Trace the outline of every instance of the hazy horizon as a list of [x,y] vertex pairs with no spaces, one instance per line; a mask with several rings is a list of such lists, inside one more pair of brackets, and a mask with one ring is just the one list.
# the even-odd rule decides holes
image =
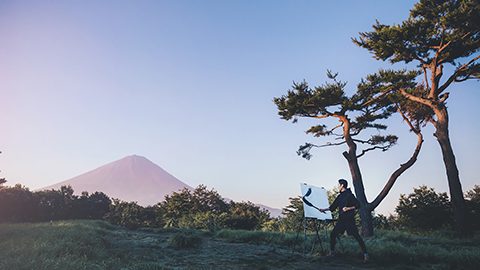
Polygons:
[[[365,50],[355,46],[350,39],[360,32],[370,30],[376,19],[385,24],[399,23],[406,19],[415,1],[346,1],[341,5],[334,2],[294,1],[146,1],[85,2],[1,1],[0,6],[0,31],[3,41],[0,45],[0,152],[0,178],[6,177],[9,185],[19,183],[34,189],[66,180],[128,155],[144,156],[190,186],[205,185],[216,190],[223,196],[238,201],[247,200],[277,208],[286,207],[289,198],[300,195],[299,183],[304,182],[329,189],[336,187],[338,177],[350,180],[348,165],[341,153],[345,150],[343,146],[315,149],[311,160],[301,159],[295,152],[304,142],[322,143],[327,141],[304,134],[313,121],[300,120],[296,125],[280,119],[272,99],[285,94],[293,82],[305,80],[312,86],[325,82],[327,68],[339,73],[338,78],[348,82],[347,88],[351,94],[362,77],[391,65],[376,60]],[[480,182],[476,175],[479,127],[473,121],[480,96],[478,82],[468,81],[450,86],[448,103],[451,139],[464,192]],[[411,193],[413,188],[423,184],[448,193],[448,185],[439,146],[430,125],[423,130],[425,142],[416,164],[399,178],[390,193],[375,212],[392,213],[401,193]],[[367,196],[370,202],[383,187],[391,172],[408,159],[415,146],[416,139],[399,117],[388,120],[390,132],[399,136],[398,144],[388,151],[369,154],[359,159]],[[408,67],[397,63],[394,68]]]

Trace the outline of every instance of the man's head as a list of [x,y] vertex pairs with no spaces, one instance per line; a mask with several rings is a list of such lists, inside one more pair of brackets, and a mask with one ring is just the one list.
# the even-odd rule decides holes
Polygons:
[[347,189],[348,185],[348,182],[344,179],[339,179],[338,181],[339,183],[340,191],[342,191],[346,189]]

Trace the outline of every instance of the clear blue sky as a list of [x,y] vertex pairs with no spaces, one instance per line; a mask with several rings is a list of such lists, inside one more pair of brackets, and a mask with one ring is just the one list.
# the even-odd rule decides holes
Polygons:
[[[362,77],[388,65],[374,60],[366,50],[357,47],[349,40],[361,31],[368,31],[376,19],[388,24],[400,22],[407,17],[414,1],[89,1],[0,1],[0,151],[0,176],[6,177],[10,184],[21,183],[33,189],[65,180],[104,164],[132,154],[145,156],[191,186],[204,184],[219,191],[221,195],[236,200],[248,200],[280,208],[288,204],[288,197],[299,195],[299,182],[332,188],[338,178],[350,179],[347,164],[341,154],[343,147],[316,150],[310,162],[298,157],[295,152],[305,141],[321,143],[303,132],[311,122],[304,121],[294,124],[279,119],[272,98],[285,94],[293,81],[306,80],[313,85],[325,82],[325,70],[330,69],[340,73],[340,79],[348,81],[351,92]],[[470,189],[480,181],[476,175],[479,126],[468,118],[478,117],[478,82],[468,82],[452,86],[449,104],[452,141],[457,159],[464,190]],[[417,164],[401,177],[378,211],[384,213],[392,212],[400,193],[408,193],[423,183],[440,191],[447,191],[448,187],[438,144],[432,136],[433,131],[431,127],[425,130],[426,142]],[[398,117],[390,121],[392,131],[401,136],[398,145],[389,152],[368,155],[360,160],[368,198],[373,199],[391,172],[409,157],[416,140]]]

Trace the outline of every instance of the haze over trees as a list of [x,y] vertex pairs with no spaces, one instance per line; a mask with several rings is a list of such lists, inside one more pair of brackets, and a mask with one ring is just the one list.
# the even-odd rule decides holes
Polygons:
[[[398,77],[385,78],[383,70],[377,74],[384,81],[385,89],[381,95],[400,94],[410,101],[429,108],[424,119],[433,125],[435,129],[434,135],[440,145],[447,176],[457,230],[465,233],[467,211],[463,194],[459,173],[449,135],[449,119],[446,103],[450,93],[446,91],[452,84],[480,78],[479,52],[480,42],[480,3],[475,0],[446,0],[442,1],[426,0],[420,0],[412,9],[408,18],[400,24],[384,25],[377,21],[371,32],[361,32],[359,37],[352,39],[354,43],[370,51],[376,59],[396,63],[400,62],[416,64],[421,87],[415,89],[398,87],[390,83]],[[408,71],[397,71],[400,76]]]

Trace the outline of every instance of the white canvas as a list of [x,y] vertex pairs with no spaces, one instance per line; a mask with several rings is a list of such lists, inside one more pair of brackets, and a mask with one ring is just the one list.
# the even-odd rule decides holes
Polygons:
[[[301,194],[303,203],[304,211],[304,216],[307,218],[313,218],[321,220],[331,220],[332,218],[331,212],[327,211],[328,212],[323,213],[314,208],[316,207],[321,209],[324,208],[328,208],[329,206],[327,191],[322,187],[318,187],[301,183]],[[313,205],[314,207],[308,205],[305,200]],[[312,191],[307,194],[309,189]]]

